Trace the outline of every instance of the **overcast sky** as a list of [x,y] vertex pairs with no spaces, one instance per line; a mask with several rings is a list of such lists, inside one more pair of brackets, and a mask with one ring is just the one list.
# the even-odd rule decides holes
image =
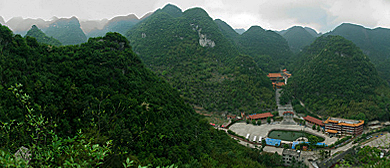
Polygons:
[[381,27],[390,28],[390,0],[285,0],[182,0],[0,0],[0,14],[6,21],[14,17],[20,16],[24,18],[42,18],[49,21],[53,16],[62,17],[68,17],[75,16],[81,19],[101,19],[105,18],[109,19],[118,15],[127,15],[133,13],[140,17],[149,12],[161,8],[168,3],[176,5],[183,10],[194,7],[201,7],[206,10],[213,19],[220,19],[226,22],[234,28],[243,28],[247,29],[253,25],[257,25],[266,29],[277,30],[283,30],[295,25],[311,27],[319,31],[324,33],[333,29],[337,26],[344,22],[359,24],[370,28]]

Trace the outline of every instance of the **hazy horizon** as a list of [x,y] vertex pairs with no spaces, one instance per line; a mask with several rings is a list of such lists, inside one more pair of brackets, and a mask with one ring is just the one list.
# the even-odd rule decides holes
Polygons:
[[360,25],[369,28],[390,28],[390,0],[350,1],[329,1],[321,0],[313,2],[309,0],[305,0],[297,2],[277,0],[267,0],[257,1],[251,0],[235,1],[229,0],[199,1],[159,0],[138,1],[132,0],[127,1],[121,0],[113,0],[109,1],[103,0],[94,1],[90,0],[69,0],[65,1],[61,0],[20,0],[19,2],[0,0],[0,14],[7,23],[13,17],[31,18],[34,19],[40,18],[47,21],[54,17],[65,18],[77,17],[81,21],[111,19],[117,16],[126,16],[133,13],[137,18],[141,18],[148,13],[164,7],[168,3],[178,6],[184,11],[190,8],[197,7],[203,8],[214,19],[221,19],[237,30],[241,28],[246,30],[252,26],[258,25],[265,29],[278,31],[287,29],[293,26],[309,27],[314,29],[318,32],[324,33],[332,30],[336,27],[343,23],[350,23]]

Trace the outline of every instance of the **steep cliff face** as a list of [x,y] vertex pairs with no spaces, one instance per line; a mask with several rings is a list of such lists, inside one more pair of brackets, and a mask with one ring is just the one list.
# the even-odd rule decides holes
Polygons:
[[201,28],[197,25],[191,25],[194,27],[193,30],[198,32],[199,38],[199,42],[200,46],[205,47],[211,47],[211,48],[215,47],[215,42],[210,39],[208,39],[206,34],[203,34],[201,33],[202,29],[203,28]]

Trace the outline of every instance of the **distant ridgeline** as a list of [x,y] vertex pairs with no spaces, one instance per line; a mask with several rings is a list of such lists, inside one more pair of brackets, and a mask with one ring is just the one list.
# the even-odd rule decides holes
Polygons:
[[63,45],[58,40],[52,37],[49,37],[44,33],[35,25],[34,24],[30,30],[29,30],[25,36],[25,37],[28,36],[35,37],[38,42],[47,44],[57,46]]
[[208,15],[203,9],[197,8],[190,9],[183,12],[178,7],[171,5],[167,5],[163,9],[159,9],[150,16],[137,24],[127,32],[127,36],[136,53],[141,57],[145,64],[158,74],[166,79],[173,87],[178,89],[187,102],[193,105],[211,112],[215,111],[220,112],[226,111],[233,112],[268,110],[275,108],[274,94],[272,90],[271,82],[267,79],[266,75],[257,65],[251,57],[241,55],[233,43],[226,38],[221,32],[217,25]]
[[132,27],[142,20],[144,18],[139,19],[133,14],[131,14],[127,16],[118,16],[110,20],[106,23],[102,29],[96,29],[96,28],[86,33],[87,37],[92,37],[103,36],[108,32],[117,32],[123,35]]
[[219,27],[224,36],[232,42],[236,47],[240,53],[245,54],[251,56],[261,69],[267,72],[271,72],[278,71],[285,65],[291,55],[294,54],[290,50],[287,41],[281,36],[275,32],[270,30],[265,30],[258,26],[253,26],[243,33],[241,34],[237,33],[234,29],[222,20],[217,19],[215,21]]
[[58,20],[50,24],[48,28],[44,31],[49,37],[53,37],[60,41],[62,44],[67,45],[73,45],[83,43],[87,41],[87,38],[84,33],[80,27],[80,25],[79,20],[75,17],[73,17],[69,19],[63,18]]
[[294,26],[284,31],[278,33],[281,35],[286,39],[292,52],[297,53],[303,50],[303,48],[310,45],[318,36],[317,32],[314,30],[306,27],[304,28],[300,26]]
[[347,40],[340,36],[323,36],[318,38],[315,42],[298,55],[298,60],[293,64],[296,69],[286,88],[285,96],[292,96],[304,102],[305,106],[320,115],[333,116],[361,119],[372,119],[389,120],[389,114],[388,108],[390,101],[390,91],[388,85],[379,76],[374,66],[366,55],[356,46],[352,42]]
[[[151,163],[153,167],[161,165],[169,165],[173,163],[181,167],[228,167],[232,165],[239,167],[262,167],[280,164],[281,160],[277,155],[259,154],[259,152],[238,144],[224,132],[211,128],[204,116],[197,115],[192,108],[184,102],[179,92],[163,79],[157,76],[143,64],[139,57],[134,54],[126,38],[117,33],[107,33],[104,37],[90,38],[87,43],[79,45],[57,47],[40,44],[31,35],[24,38],[19,35],[14,35],[6,26],[0,26],[0,114],[1,128],[0,140],[1,151],[8,153],[13,153],[21,146],[30,147],[32,155],[43,154],[48,148],[62,144],[52,144],[52,140],[41,137],[34,139],[30,136],[46,130],[52,130],[53,132],[44,132],[47,137],[51,134],[57,134],[59,139],[75,136],[80,129],[88,143],[105,145],[107,141],[112,140],[112,151],[104,160],[102,167],[121,167],[127,157],[139,164],[146,165]],[[244,87],[245,82],[253,82],[257,79],[253,74],[262,74],[249,57],[236,57],[233,61],[244,66],[238,65],[226,82],[239,82],[234,89],[243,87],[249,95],[250,87]],[[65,160],[71,161],[69,156],[78,155],[76,161],[88,156],[57,151],[59,154],[47,160],[31,160],[31,166],[36,167],[47,165],[54,167],[62,166]],[[29,127],[30,123],[41,118],[29,119],[25,117],[27,113],[32,113],[37,116],[42,116],[47,119],[44,127]],[[8,89],[17,83],[22,84],[20,89],[32,99],[19,99],[18,91],[14,89]],[[198,87],[205,87],[196,91],[207,91],[207,83],[195,78],[181,80],[190,82],[194,80],[201,83]],[[210,58],[215,56],[206,52],[214,48],[194,47]],[[194,38],[198,44],[198,37],[192,37],[189,32],[189,36],[179,35],[185,38]],[[34,111],[26,110],[24,104],[33,107]],[[154,35],[149,31],[145,31],[147,37]],[[70,141],[66,143],[83,143],[78,141]],[[193,56],[205,59],[201,54]],[[189,52],[194,52],[189,44]],[[255,87],[259,83],[249,83]],[[216,62],[214,66],[224,65]],[[208,60],[213,63],[215,58]],[[200,65],[208,63],[201,61]],[[185,73],[183,69],[176,70]],[[169,75],[175,75],[171,70]],[[219,40],[215,38],[218,46]],[[15,123],[10,125],[6,123]]]

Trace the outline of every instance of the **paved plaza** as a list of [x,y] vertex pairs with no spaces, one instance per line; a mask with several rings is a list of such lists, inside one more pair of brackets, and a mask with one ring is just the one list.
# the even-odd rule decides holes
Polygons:
[[329,145],[334,143],[338,139],[334,137],[330,138],[326,135],[321,132],[318,132],[311,129],[312,128],[296,125],[290,125],[270,124],[263,124],[259,126],[256,126],[251,124],[247,124],[243,122],[239,122],[241,123],[236,123],[232,125],[231,125],[229,129],[233,131],[239,135],[246,137],[247,134],[250,134],[249,140],[253,140],[254,135],[255,136],[259,137],[266,138],[270,130],[277,129],[283,129],[299,131],[305,131],[315,135],[320,136],[325,138],[325,144]]
[[367,146],[367,145],[372,147],[376,147],[389,148],[390,146],[390,133],[386,133],[382,136],[380,136],[380,137],[373,140],[372,141],[365,144],[362,146]]

